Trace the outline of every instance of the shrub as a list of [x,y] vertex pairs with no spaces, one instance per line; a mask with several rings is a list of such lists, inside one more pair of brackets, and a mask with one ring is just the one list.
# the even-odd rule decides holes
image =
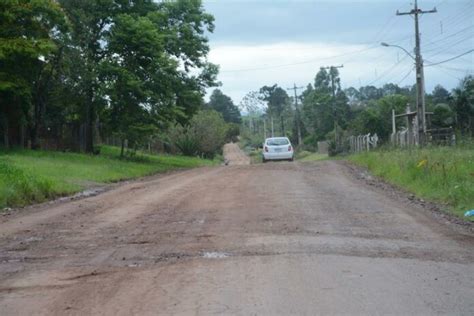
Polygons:
[[213,158],[222,148],[225,142],[228,129],[228,125],[224,120],[221,114],[213,110],[203,110],[194,115],[190,122],[190,130],[191,134],[197,141],[199,145],[199,150],[201,155],[207,158]]
[[[168,132],[168,136],[171,142],[183,155],[192,156],[199,155],[208,158],[212,158],[221,151],[222,147],[230,135],[235,136],[235,127],[226,123],[223,119],[221,114],[213,110],[205,110],[197,113],[191,120],[188,126],[184,127],[180,125],[173,126]],[[230,128],[234,130],[229,132]]]
[[197,140],[190,134],[192,133],[185,133],[178,138],[175,143],[176,146],[184,156],[196,156],[199,152],[199,144]]
[[24,205],[33,202],[40,202],[51,196],[52,184],[48,181],[31,175],[27,172],[15,167],[9,160],[0,160],[0,207],[4,207],[8,205]]

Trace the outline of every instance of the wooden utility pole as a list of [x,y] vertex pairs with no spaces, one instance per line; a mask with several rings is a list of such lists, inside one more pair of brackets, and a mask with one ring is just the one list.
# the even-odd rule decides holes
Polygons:
[[332,94],[333,104],[333,112],[334,122],[335,138],[335,142],[337,146],[337,126],[336,107],[336,97],[335,84],[335,80],[333,74],[333,69],[342,68],[345,66],[341,65],[339,66],[332,66],[322,67],[322,69],[327,69],[329,70],[329,74],[331,81]]
[[298,105],[298,101],[297,90],[300,89],[304,89],[304,87],[297,87],[295,83],[294,82],[294,86],[291,88],[287,88],[287,90],[294,90],[294,97],[296,116],[296,125],[297,129],[298,145],[303,145],[303,142],[301,132],[300,117],[300,113]]
[[426,131],[427,133],[426,119],[425,96],[424,81],[423,60],[421,54],[420,41],[419,20],[419,16],[423,14],[431,13],[435,13],[437,12],[436,8],[428,11],[424,11],[418,8],[417,0],[415,0],[414,4],[414,8],[409,12],[401,12],[397,11],[396,15],[400,16],[403,15],[410,15],[414,16],[415,26],[416,45],[415,48],[416,76],[417,98],[417,120],[419,140],[419,144],[421,145],[425,144],[426,140]]
[[272,115],[270,116],[271,120],[271,137],[274,137],[274,128],[273,117]]
[[264,139],[268,138],[267,137],[266,126],[266,118],[267,117],[263,116],[263,129]]

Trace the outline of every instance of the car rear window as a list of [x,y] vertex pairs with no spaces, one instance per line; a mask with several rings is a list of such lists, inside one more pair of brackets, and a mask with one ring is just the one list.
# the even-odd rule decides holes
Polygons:
[[286,139],[282,138],[283,139],[271,139],[267,140],[267,145],[271,146],[275,146],[288,145],[289,143],[290,142]]

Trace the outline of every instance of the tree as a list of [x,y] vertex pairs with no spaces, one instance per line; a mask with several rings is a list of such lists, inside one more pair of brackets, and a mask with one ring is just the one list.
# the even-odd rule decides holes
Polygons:
[[262,100],[263,96],[257,91],[251,91],[246,94],[242,99],[240,103],[240,108],[246,112],[252,115],[260,115],[264,113],[265,113],[267,104]]
[[439,85],[436,85],[431,95],[432,97],[432,101],[434,105],[441,104],[448,104],[451,96],[448,90],[446,90],[443,86]]
[[262,99],[267,102],[269,115],[276,117],[280,119],[281,135],[284,136],[285,134],[284,111],[289,109],[289,102],[290,100],[288,95],[285,90],[280,87],[276,84],[272,86],[265,86],[260,89],[260,94],[262,95]]
[[[314,143],[319,140],[325,139],[327,134],[335,129],[335,121],[339,127],[345,128],[350,117],[349,101],[345,93],[341,88],[339,73],[336,68],[332,68],[328,71],[327,69],[321,68],[315,76],[314,87],[310,85],[303,93],[303,121],[307,130],[313,134],[312,139],[307,141]],[[333,93],[333,80],[334,82],[334,96]]]
[[105,96],[103,92],[103,77],[101,71],[101,64],[106,56],[108,45],[107,37],[109,30],[113,23],[115,15],[119,13],[122,8],[113,0],[104,0],[100,1],[92,0],[59,0],[71,23],[72,28],[69,45],[78,51],[74,55],[78,58],[76,61],[78,83],[77,87],[81,90],[81,114],[84,125],[84,130],[85,134],[82,142],[82,146],[86,152],[91,153],[94,151],[94,124],[97,117],[98,108],[104,101]]
[[241,115],[239,110],[237,106],[235,106],[231,98],[224,94],[219,89],[215,89],[210,96],[210,100],[207,104],[207,108],[212,109],[222,114],[223,117],[226,122],[240,124],[241,122]]
[[[66,29],[66,19],[59,5],[54,0],[33,1],[7,0],[0,2],[0,112],[2,119],[0,123],[3,127],[4,144],[7,148],[10,143],[9,127],[11,122],[20,123],[22,130],[25,125],[29,124],[32,140],[32,147],[37,148],[37,133],[45,103],[45,96],[51,76],[57,64],[55,60],[58,58],[58,40],[62,31]],[[16,142],[23,143],[23,139]],[[17,25],[20,20],[22,25]]]
[[360,99],[363,101],[376,100],[382,97],[382,91],[374,86],[365,86],[359,88],[360,95]]
[[165,103],[170,100],[162,92],[164,86],[172,82],[176,72],[177,62],[173,60],[163,53],[163,39],[160,35],[159,29],[146,17],[136,17],[127,14],[123,14],[116,17],[115,23],[110,30],[109,41],[109,50],[110,58],[106,61],[108,93],[110,97],[110,114],[112,131],[121,138],[122,147],[121,157],[124,153],[124,145],[126,138],[135,145],[139,140],[148,137],[154,130],[153,121],[160,119],[165,110],[167,115],[172,110],[172,106],[160,107],[160,103]]
[[457,128],[465,135],[472,135],[474,131],[474,76],[467,76],[462,80],[457,88],[452,91],[453,98],[452,105],[455,115]]

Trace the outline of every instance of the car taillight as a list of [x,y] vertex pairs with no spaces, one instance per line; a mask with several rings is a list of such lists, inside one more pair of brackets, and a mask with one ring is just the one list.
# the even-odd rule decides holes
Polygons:
[[292,149],[291,145],[289,146],[288,147],[288,151],[291,151]]
[[268,147],[266,146],[264,148],[266,153],[267,151],[268,153]]

